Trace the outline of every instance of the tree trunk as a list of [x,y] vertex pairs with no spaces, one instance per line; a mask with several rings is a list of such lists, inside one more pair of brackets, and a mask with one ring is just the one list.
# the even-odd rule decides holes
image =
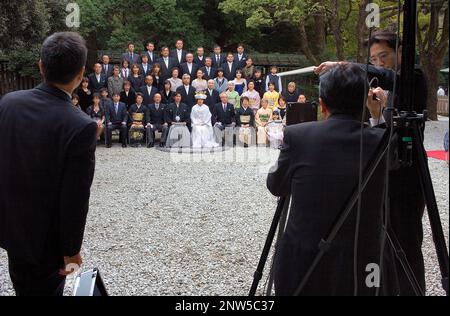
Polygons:
[[366,7],[370,0],[361,0],[359,6],[359,15],[356,30],[358,44],[357,42],[357,62],[362,63],[367,63],[367,48],[365,42],[368,36],[368,29],[366,23],[367,12],[365,11]]
[[437,95],[437,91],[439,83],[439,77],[440,65],[436,65],[433,61],[423,66],[423,69],[426,77],[427,83],[428,93],[427,102],[428,118],[435,121],[438,120],[437,107],[437,101],[438,103]]
[[325,4],[325,0],[319,0],[315,2],[317,2],[320,7],[320,11],[313,15],[314,23],[314,39],[310,40],[312,53],[316,56],[316,59],[320,59],[320,57],[323,53],[325,48],[326,38],[326,23]]
[[342,36],[342,32],[340,27],[339,10],[339,4],[338,0],[333,0],[332,9],[332,15],[330,18],[330,24],[332,33],[335,40],[336,50],[336,55],[338,60],[343,60],[345,59],[344,52],[344,42]]
[[[449,23],[449,15],[448,6],[444,6],[444,2],[437,2],[430,5],[430,20],[423,28],[419,28],[417,35],[417,39],[421,63],[427,81],[428,91],[428,95],[427,106],[429,119],[434,120],[438,120],[437,111],[437,91],[439,83],[439,77],[440,69],[443,63],[448,47],[448,43],[449,35],[448,31]],[[443,13],[442,26],[440,21]]]
[[98,52],[98,48],[97,37],[95,32],[91,32],[86,38],[86,43],[88,50],[87,62],[86,69],[87,72],[91,72],[92,68],[95,64],[99,62]]
[[315,65],[319,64],[318,60],[314,55],[310,47],[306,32],[305,25],[303,21],[301,21],[299,25],[299,34],[301,49],[303,53],[308,59],[311,62]]

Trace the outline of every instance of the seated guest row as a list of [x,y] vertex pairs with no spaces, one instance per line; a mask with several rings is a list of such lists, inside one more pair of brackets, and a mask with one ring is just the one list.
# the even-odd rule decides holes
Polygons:
[[[105,130],[106,144],[110,148],[112,144],[112,131],[118,130],[123,148],[127,146],[127,136],[134,132],[137,136],[141,131],[147,142],[147,147],[153,147],[155,142],[155,132],[161,132],[161,139],[160,146],[165,146],[170,128],[174,125],[184,124],[190,132],[192,127],[191,116],[193,109],[181,101],[183,96],[181,92],[175,93],[173,103],[163,104],[161,93],[155,93],[151,104],[144,104],[145,96],[141,93],[137,93],[133,104],[127,108],[126,104],[122,102],[120,94],[114,92],[112,100],[107,97],[107,90],[103,89],[101,94],[94,94],[92,106],[88,107],[87,114],[97,122],[100,134]],[[240,99],[241,104],[239,108],[230,103],[227,93],[221,93],[219,102],[211,102],[211,96],[203,93],[198,93],[202,96],[201,105],[205,105],[211,116],[211,125],[214,129],[214,139],[219,144],[225,144],[223,140],[236,132],[239,136],[239,140],[248,145],[256,142],[260,145],[266,145],[269,141],[274,148],[278,148],[281,143],[283,129],[286,117],[286,100],[282,95],[279,100],[279,105],[272,110],[269,106],[269,100],[261,99],[261,108],[255,111],[251,107],[251,100],[245,96]],[[73,95],[74,105],[78,103],[78,95]]]

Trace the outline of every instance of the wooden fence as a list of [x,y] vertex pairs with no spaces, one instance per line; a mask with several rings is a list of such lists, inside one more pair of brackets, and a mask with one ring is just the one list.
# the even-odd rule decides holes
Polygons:
[[8,70],[8,63],[5,61],[0,61],[0,96],[5,95],[5,94],[13,91],[30,89],[35,87],[39,83],[36,79],[28,77],[24,77],[18,74],[19,73],[12,72]]
[[448,116],[449,116],[449,97],[447,96],[443,97],[438,97],[437,112],[439,115]]

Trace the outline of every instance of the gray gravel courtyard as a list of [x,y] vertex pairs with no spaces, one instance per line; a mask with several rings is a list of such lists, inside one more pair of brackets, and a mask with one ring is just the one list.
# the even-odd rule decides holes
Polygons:
[[[108,150],[102,146],[97,149],[97,168],[92,190],[90,209],[82,253],[84,258],[84,269],[99,267],[110,295],[247,295],[262,248],[276,205],[276,198],[270,195],[265,186],[265,171],[278,156],[277,150],[270,150],[259,156],[256,164],[253,150],[242,149],[203,156],[195,155],[173,155],[153,149],[137,148],[122,149],[119,144]],[[430,159],[429,163],[444,227],[448,241],[449,206],[449,170],[446,162]],[[427,218],[424,222],[426,234],[424,245],[427,273],[428,295],[441,295],[439,270]],[[426,146],[428,150],[441,150],[443,135],[448,129],[448,118],[438,122],[428,122],[426,134]],[[0,249],[0,295],[14,295],[8,274],[6,253]],[[67,290],[71,288],[72,282],[68,281]],[[236,155],[235,159],[230,159],[231,155]]]

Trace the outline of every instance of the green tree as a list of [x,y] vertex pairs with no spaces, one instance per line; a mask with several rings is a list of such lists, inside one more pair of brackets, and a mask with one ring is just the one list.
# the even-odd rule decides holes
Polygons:
[[304,55],[314,64],[318,64],[324,54],[325,36],[324,1],[320,0],[248,0],[244,2],[239,0],[225,0],[218,6],[225,14],[234,13],[240,13],[246,20],[246,24],[248,28],[258,29],[264,27],[269,27],[273,28],[283,23],[292,27],[297,31],[300,48]]
[[61,13],[65,9],[64,1],[48,0],[33,0],[29,1],[21,0],[16,1],[6,1],[0,2],[0,54],[9,59],[9,66],[10,70],[19,72],[22,75],[27,76],[40,77],[37,65],[39,59],[40,47],[44,39],[51,33],[56,30],[60,30],[64,29],[63,19]]

